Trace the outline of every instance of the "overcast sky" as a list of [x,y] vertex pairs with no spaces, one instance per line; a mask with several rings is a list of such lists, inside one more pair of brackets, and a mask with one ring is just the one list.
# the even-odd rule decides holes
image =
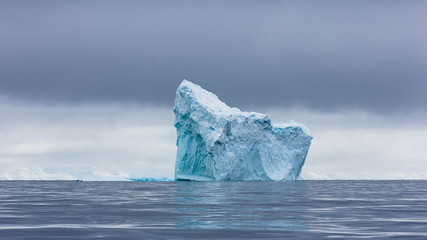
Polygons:
[[286,122],[291,119],[305,124],[313,131],[314,139],[302,174],[307,178],[427,178],[427,26],[427,1],[12,1],[2,0],[0,6],[0,179],[120,179],[143,176],[172,176],[176,147],[172,108],[177,86],[185,78],[213,92],[228,104],[249,111],[268,113],[274,122]]

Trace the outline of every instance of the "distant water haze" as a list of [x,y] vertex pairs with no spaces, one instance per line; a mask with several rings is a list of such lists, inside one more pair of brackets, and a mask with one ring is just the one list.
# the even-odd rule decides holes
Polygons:
[[[0,179],[73,179],[96,180],[125,180],[129,178],[158,177],[166,177],[173,178],[176,149],[176,131],[173,125],[174,116],[171,108],[159,106],[144,106],[129,104],[43,105],[31,103],[17,103],[13,101],[1,101],[0,106],[1,118],[0,158],[1,164]],[[274,122],[279,123],[292,119],[309,126],[314,138],[301,176],[306,179],[414,179],[427,178],[427,167],[425,163],[427,139],[427,128],[424,122],[410,116],[398,116],[392,119],[366,112],[354,112],[324,113],[298,109],[288,110],[270,108],[264,111]]]

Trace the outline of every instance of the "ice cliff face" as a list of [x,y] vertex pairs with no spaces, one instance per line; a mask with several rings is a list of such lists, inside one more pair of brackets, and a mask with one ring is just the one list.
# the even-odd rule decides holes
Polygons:
[[184,80],[177,89],[174,109],[175,117],[174,125],[177,129],[177,152],[175,168],[175,180],[216,181],[249,181],[272,180],[295,180],[299,175],[307,155],[312,138],[307,128],[292,121],[286,124],[278,125],[272,125],[269,117],[260,113],[250,112],[242,112],[236,108],[230,108],[215,95],[188,81]]

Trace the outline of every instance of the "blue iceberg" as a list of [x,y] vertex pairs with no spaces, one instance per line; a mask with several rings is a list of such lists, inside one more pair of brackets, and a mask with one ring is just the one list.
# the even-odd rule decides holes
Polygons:
[[175,180],[214,181],[257,181],[280,180],[296,180],[299,176],[310,146],[312,138],[308,129],[304,125],[291,121],[286,124],[272,125],[271,121],[267,115],[254,112],[243,112],[236,108],[230,108],[215,95],[199,86],[184,79],[177,89],[174,109],[175,117],[174,125],[177,129],[177,153],[175,167]]

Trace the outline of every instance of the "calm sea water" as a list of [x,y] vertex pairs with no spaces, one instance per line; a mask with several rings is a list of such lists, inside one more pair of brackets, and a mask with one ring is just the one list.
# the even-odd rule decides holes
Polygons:
[[287,237],[295,239],[427,239],[427,181],[307,181],[285,182],[82,182],[60,181],[0,181],[0,239],[151,239],[155,238],[166,239],[236,238],[281,239]]

